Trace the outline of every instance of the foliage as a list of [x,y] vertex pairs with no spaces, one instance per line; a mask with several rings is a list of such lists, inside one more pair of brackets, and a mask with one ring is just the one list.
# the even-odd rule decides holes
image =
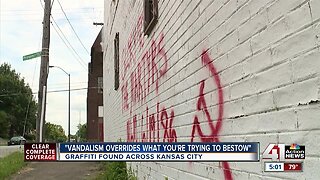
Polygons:
[[132,168],[130,167],[128,171],[127,169],[128,176],[128,180],[136,180],[139,178],[136,177],[134,172]]
[[[100,165],[100,170],[102,170],[102,173],[95,179],[100,180],[100,179],[103,180],[137,180],[137,178],[134,173],[131,167],[128,169],[127,170],[126,164],[127,163],[122,161],[120,162],[102,162]],[[116,142],[122,142],[121,138]]]
[[37,105],[32,94],[32,91],[28,84],[25,83],[24,79],[20,77],[20,74],[13,70],[9,64],[4,63],[0,65],[0,128],[0,136],[4,138],[9,138],[13,136],[19,135],[19,136],[24,134],[24,124],[25,126],[25,132],[29,132],[35,129]]
[[76,134],[78,138],[79,137],[80,138],[80,142],[82,142],[86,141],[87,129],[87,125],[85,124],[81,125],[80,123],[78,126],[78,130]]
[[70,140],[72,143],[72,140],[77,140],[77,135],[74,135],[70,134]]
[[102,162],[100,165],[100,170],[102,170],[102,173],[95,179],[100,180],[135,180],[137,179],[130,170],[129,173],[126,168],[126,162]]
[[0,133],[0,137],[8,137],[9,127],[8,116],[5,111],[0,111],[0,128],[1,126]]
[[0,179],[5,179],[9,177],[11,175],[15,173],[20,170],[20,169],[26,165],[26,162],[24,162],[24,154],[21,152],[15,152],[3,158],[0,158]]
[[61,125],[52,124],[48,122],[45,125],[45,137],[46,141],[51,142],[66,142],[67,138],[67,135],[66,137],[65,132]]
[[36,137],[36,134],[34,133],[29,133],[31,134],[27,134],[24,136],[27,141],[30,142],[35,141]]

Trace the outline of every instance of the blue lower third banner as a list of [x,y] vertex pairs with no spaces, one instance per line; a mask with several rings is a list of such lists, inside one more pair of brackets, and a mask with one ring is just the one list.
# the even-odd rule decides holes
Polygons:
[[152,161],[171,161],[175,162],[180,161],[180,162],[201,161],[230,161],[255,162],[259,161],[259,143],[257,142],[244,143],[240,142],[198,143],[152,143],[148,142],[144,143],[125,143],[106,142],[104,143],[62,143],[58,144],[58,153],[57,160],[60,161],[145,161],[143,162]]

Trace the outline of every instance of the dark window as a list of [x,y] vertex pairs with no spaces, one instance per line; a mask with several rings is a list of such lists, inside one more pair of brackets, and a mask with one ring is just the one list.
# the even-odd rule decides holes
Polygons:
[[119,86],[119,33],[116,33],[116,35],[114,41],[114,61],[115,77],[115,90],[118,90]]
[[144,0],[144,32],[146,35],[150,35],[151,32],[158,20],[158,0]]
[[98,87],[98,92],[99,94],[103,93],[103,77],[98,77],[97,81],[98,79],[98,85],[97,83]]
[[91,63],[88,64],[89,74],[93,73],[92,72],[92,68]]

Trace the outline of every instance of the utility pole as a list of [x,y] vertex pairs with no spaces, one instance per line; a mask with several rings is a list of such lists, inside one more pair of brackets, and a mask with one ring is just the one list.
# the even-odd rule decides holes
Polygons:
[[80,142],[81,137],[80,136],[81,122],[81,110],[79,110],[79,119],[78,132],[77,142]]
[[44,0],[45,2],[44,12],[43,25],[42,49],[41,59],[40,76],[39,81],[38,102],[38,111],[36,125],[36,142],[43,142],[44,128],[45,123],[46,101],[47,87],[47,83],[49,64],[49,56],[50,34],[50,26],[51,4],[51,0]]

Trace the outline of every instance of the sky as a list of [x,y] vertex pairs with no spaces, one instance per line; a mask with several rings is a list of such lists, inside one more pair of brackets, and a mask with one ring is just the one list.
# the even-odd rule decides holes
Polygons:
[[[71,134],[75,134],[79,123],[84,124],[86,121],[86,106],[87,90],[81,88],[87,88],[88,75],[87,71],[90,60],[90,50],[102,26],[93,25],[93,22],[103,22],[103,0],[53,0],[51,24],[50,55],[49,65],[54,66],[59,66],[67,72],[71,74],[71,89],[83,89],[71,91]],[[42,35],[42,25],[44,0],[0,0],[0,64],[5,62],[10,64],[25,80],[29,85],[34,93],[38,92],[38,88],[40,71],[40,57],[23,62],[22,56],[41,51]],[[46,112],[46,122],[57,124],[62,126],[67,134],[68,128],[68,76],[61,70],[57,68],[50,68],[48,79],[48,90]],[[66,90],[61,92],[51,92],[49,91]],[[65,16],[62,9],[65,11],[67,18]],[[38,99],[37,94],[33,98]],[[71,23],[68,22],[67,17]],[[59,1],[62,7],[60,7]]]

